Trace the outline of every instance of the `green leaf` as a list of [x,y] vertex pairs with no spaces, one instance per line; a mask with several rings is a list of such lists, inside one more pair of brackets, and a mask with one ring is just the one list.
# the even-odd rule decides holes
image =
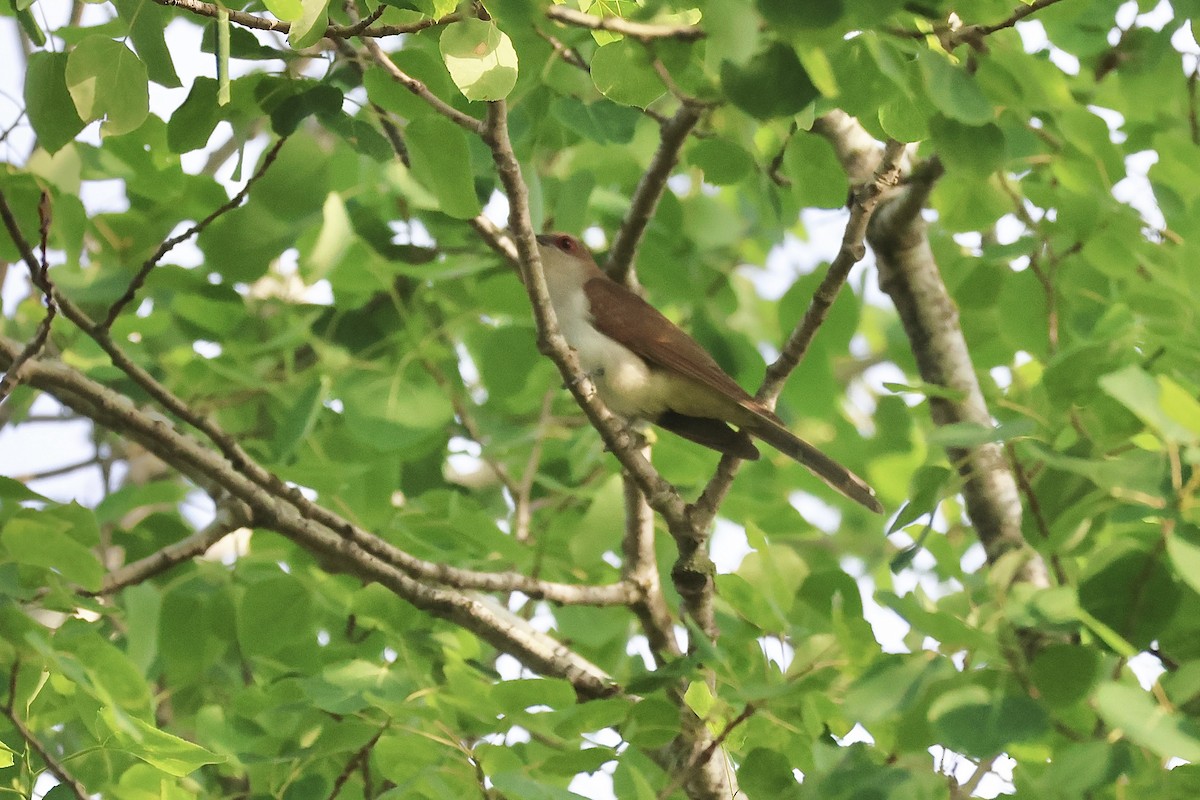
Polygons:
[[590,64],[592,79],[597,89],[606,97],[616,103],[643,108],[647,107],[666,92],[666,87],[654,69],[645,48],[633,41],[622,39],[600,47],[594,55]]
[[1089,558],[1087,571],[1079,582],[1079,603],[1084,610],[1137,648],[1147,646],[1167,627],[1179,604],[1181,591],[1159,550],[1147,542],[1129,537],[1123,537]]
[[14,0],[10,0],[10,4],[21,28],[32,44],[36,47],[44,47],[47,41],[46,36],[30,8],[31,4]]
[[27,488],[25,484],[15,479],[4,476],[0,476],[0,500],[18,501],[35,500],[43,502],[50,502],[49,499]]
[[930,706],[928,715],[936,736],[949,748],[977,757],[984,758],[1006,749],[1010,744],[1032,740],[1048,730],[1048,716],[1041,706],[1024,694],[993,693],[980,686],[967,686],[942,693]]
[[993,108],[973,77],[964,70],[951,64],[947,57],[932,50],[921,50],[918,59],[930,97],[939,111],[947,117],[969,126],[980,126],[993,121],[995,114]]
[[690,681],[684,697],[687,706],[702,720],[706,720],[717,703],[709,687],[705,681]]
[[262,108],[270,113],[273,131],[281,136],[293,134],[304,119],[312,115],[326,117],[340,114],[344,97],[341,90],[331,84],[308,81],[295,81],[283,79],[265,79],[259,83],[255,90],[255,96]]
[[911,482],[910,498],[901,509],[887,531],[888,536],[927,514],[932,514],[940,501],[943,490],[953,473],[948,468],[937,466],[926,466],[920,468],[914,475]]
[[999,169],[1006,161],[1007,151],[1004,133],[997,125],[990,123],[978,126],[965,124],[945,116],[936,115],[930,119],[931,138],[939,155],[949,168],[962,171],[970,175],[985,177]]
[[251,655],[271,655],[286,647],[311,638],[312,645],[316,646],[316,634],[310,617],[312,597],[296,579],[287,575],[281,574],[260,580],[247,587],[238,604],[236,621],[239,641],[244,652]]
[[329,379],[325,376],[321,376],[307,382],[299,391],[294,392],[277,428],[274,440],[274,461],[285,462],[289,459],[306,436],[310,433],[323,406],[323,402],[329,388]]
[[726,96],[736,105],[759,119],[788,116],[797,113],[818,97],[819,93],[792,48],[780,42],[774,42],[763,51],[757,54],[743,67],[727,61],[721,65],[721,80]]
[[738,773],[738,782],[750,797],[779,797],[789,790],[796,788],[797,782],[792,770],[792,766],[785,755],[777,750],[757,746],[747,754]]
[[[174,735],[160,730],[156,727],[137,718],[128,718],[134,730],[128,731],[110,720],[110,725],[118,740],[126,751],[167,774],[182,778],[204,765],[224,763],[227,759],[198,745]],[[105,711],[103,715],[111,718],[111,712]]]
[[88,122],[103,118],[102,133],[115,136],[133,131],[142,125],[149,113],[148,82],[146,67],[126,45],[103,36],[92,35],[83,39],[69,54],[65,72],[67,87],[80,118]]
[[304,12],[304,7],[301,0],[264,0],[264,4],[269,12],[281,21],[291,21],[299,19]]
[[493,686],[492,695],[502,713],[515,713],[529,707],[545,705],[557,709],[570,708],[576,701],[575,692],[570,683],[562,679],[542,678],[500,681]]
[[218,85],[216,80],[200,76],[195,79],[187,97],[173,113],[167,123],[167,139],[170,149],[176,153],[183,153],[198,149],[206,145],[220,119],[217,101]]
[[508,797],[518,797],[524,800],[579,800],[583,796],[546,783],[539,782],[519,772],[511,771],[509,772],[498,772],[491,775],[491,780],[497,791]]
[[439,45],[445,65],[457,87],[469,101],[493,101],[506,98],[515,85],[518,73],[517,54],[509,37],[492,22],[469,17],[453,23],[443,29]]
[[1177,575],[1196,592],[1200,593],[1200,528],[1193,524],[1183,522],[1167,540],[1167,551]]
[[[1098,382],[1102,389],[1170,441],[1188,443],[1197,441],[1197,418],[1192,418],[1190,412],[1200,408],[1198,403],[1166,376],[1158,376],[1157,380],[1143,369],[1135,365],[1128,365],[1119,370],[1100,377]],[[1170,411],[1163,406],[1166,401],[1170,403]]]
[[459,219],[470,219],[480,212],[481,206],[476,195],[468,144],[465,133],[457,126],[445,118],[432,116],[414,120],[405,129],[408,145],[412,154],[413,171],[418,180],[437,197],[440,209],[445,213]]
[[784,174],[791,180],[791,191],[796,200],[802,207],[841,208],[845,206],[849,197],[849,182],[832,146],[822,137],[798,131],[787,144],[782,165]]
[[1036,655],[1030,667],[1030,677],[1037,689],[1039,697],[1055,709],[1072,705],[1086,699],[1101,676],[1101,654],[1095,648],[1064,644],[1054,644],[1045,648]]
[[120,17],[129,20],[130,37],[137,52],[146,67],[149,79],[168,88],[176,88],[182,85],[176,72],[165,39],[164,32],[168,17],[153,0],[114,0]]
[[1164,759],[1180,758],[1192,761],[1200,761],[1200,724],[1158,704],[1149,693],[1139,687],[1107,682],[1098,689],[1095,697],[1097,708],[1101,716],[1114,731],[1151,750]]
[[639,117],[638,111],[631,108],[607,102],[597,102],[586,104],[574,97],[558,97],[552,105],[553,116],[570,130],[588,139],[599,142],[628,143],[633,137]]
[[1036,429],[1036,424],[1030,419],[1019,419],[993,427],[972,423],[953,423],[940,426],[930,433],[928,438],[930,443],[943,447],[975,447],[986,443],[1007,441],[1026,436]]
[[917,102],[911,97],[896,92],[888,101],[878,108],[878,117],[880,125],[889,136],[901,142],[914,142],[928,138],[930,134],[930,109]]
[[47,512],[27,512],[8,520],[0,534],[0,541],[8,551],[8,558],[19,563],[50,569],[60,574],[66,580],[90,591],[98,591],[102,586],[104,570],[92,551],[67,532],[71,523],[50,517]]
[[327,8],[330,0],[300,0],[302,11],[301,15],[293,19],[288,34],[288,41],[293,49],[300,50],[314,45],[323,37],[327,24]]
[[55,53],[38,51],[30,54],[27,66],[25,80],[26,113],[42,147],[52,154],[74,139],[87,123],[78,114],[67,85],[66,71],[69,57],[67,53]]
[[752,171],[754,167],[754,160],[750,153],[735,143],[719,138],[699,139],[687,150],[688,161],[703,170],[705,181],[715,185],[727,185],[736,183]]

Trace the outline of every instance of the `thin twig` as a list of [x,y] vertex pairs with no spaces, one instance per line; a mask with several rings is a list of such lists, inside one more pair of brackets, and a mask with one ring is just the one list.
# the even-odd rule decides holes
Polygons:
[[390,720],[378,729],[373,736],[360,748],[354,754],[337,777],[328,796],[328,800],[335,800],[350,778],[359,767],[367,765],[371,751],[385,732],[390,728]]
[[[897,184],[904,145],[891,139],[871,181],[864,184],[853,194],[850,212],[839,251],[814,295],[804,316],[790,334],[775,362],[768,367],[756,398],[770,407],[774,406],[788,377],[800,363],[848,276],[850,269],[863,257],[865,250],[864,242],[870,220],[883,193]],[[691,509],[693,524],[707,528],[728,491],[740,464],[740,459],[725,454],[720,460],[713,477]]]
[[632,609],[638,618],[652,653],[660,666],[668,659],[679,657],[682,653],[674,633],[674,621],[662,590],[655,544],[655,532],[654,517],[635,481],[626,472],[623,476],[625,507],[625,532],[622,542],[622,576],[625,581],[638,587],[639,595]]
[[201,555],[229,534],[252,523],[252,516],[247,507],[237,502],[227,500],[218,504],[216,517],[211,523],[195,533],[179,541],[164,547],[152,554],[122,567],[106,575],[102,586],[98,591],[81,593],[96,596],[107,596],[129,586],[139,584],[184,562]]
[[583,59],[574,48],[569,47],[563,43],[556,37],[543,31],[539,28],[535,28],[535,32],[553,48],[555,54],[565,62],[577,68],[590,73],[590,66]]
[[37,472],[19,475],[14,478],[21,483],[25,483],[57,477],[100,464],[102,459],[90,455],[87,459],[77,462]]
[[[4,402],[20,381],[22,365],[39,354],[47,341],[53,321],[59,310],[54,296],[54,287],[48,274],[47,242],[51,216],[49,194],[43,189],[38,207],[41,257],[40,263],[31,257],[24,259],[30,271],[31,281],[42,293],[46,311],[33,336],[0,380],[0,403]],[[0,214],[6,226],[12,229],[17,225],[13,212],[4,196],[0,193]]]
[[[500,592],[520,591],[534,598],[564,604],[622,605],[630,601],[633,591],[622,583],[597,586],[589,586],[541,581],[519,573],[487,572],[462,569],[417,558],[304,497],[300,490],[287,484],[252,459],[235,439],[212,420],[200,414],[128,357],[104,331],[70,300],[56,291],[55,298],[63,314],[96,342],[115,365],[166,410],[210,439],[236,471],[261,488],[288,503],[302,516],[338,532],[347,542],[389,565],[402,570],[414,578],[464,589]],[[12,239],[28,264],[37,265],[34,254],[10,213],[4,219]],[[3,191],[0,189],[0,209],[6,207]],[[160,418],[159,426],[170,430],[170,424]]]
[[532,506],[532,491],[540,466],[546,436],[549,429],[553,402],[555,394],[554,390],[548,390],[544,395],[534,434],[534,438],[519,482],[513,495],[514,511],[514,522],[513,531],[516,541],[526,543],[531,540]]
[[[1049,544],[1051,540],[1050,529],[1033,488],[1011,442],[1005,442],[1005,450],[1013,473],[1019,487],[1026,500],[1027,505],[1033,517],[1037,529],[1044,543]],[[1052,553],[1049,560],[1058,585],[1063,586],[1068,585],[1068,577],[1057,555]]]
[[243,188],[228,201],[180,234],[163,241],[152,256],[146,260],[130,282],[125,291],[110,307],[100,325],[101,329],[108,330],[125,307],[134,300],[139,289],[143,286],[149,275],[164,256],[180,243],[200,233],[219,217],[238,207],[245,200],[254,184],[260,180],[274,163],[283,145],[287,140],[288,136],[283,136],[269,149],[255,173],[250,177]]
[[10,671],[7,702],[0,709],[9,720],[22,739],[35,751],[45,764],[48,771],[63,785],[67,786],[78,800],[89,800],[90,794],[82,783],[72,775],[47,747],[43,745],[16,712],[14,707],[16,702],[16,692],[20,661],[16,659]]
[[519,274],[520,270],[520,259],[516,247],[508,233],[502,230],[484,215],[480,214],[468,221],[472,228],[482,237],[489,248],[505,259]]
[[698,766],[707,763],[733,731],[737,727],[750,718],[758,710],[754,703],[747,703],[738,716],[729,721],[718,735],[710,741],[704,749],[693,753],[684,766],[676,771],[671,782],[657,796],[658,800],[664,800],[672,795],[675,791]]
[[[360,29],[358,24],[347,26],[329,24],[322,35],[326,38],[341,39],[357,37],[364,38],[379,38],[417,32],[429,28],[448,24],[463,18],[458,13],[452,13],[439,18],[430,17],[411,23],[400,25],[384,25],[373,28]],[[289,22],[265,18],[231,8],[227,10],[229,20],[244,27],[281,33],[288,33],[292,27]],[[197,0],[153,0],[161,6],[179,8],[204,17],[217,18],[222,9],[219,4],[208,3]]]
[[[28,384],[53,395],[56,399],[99,424],[144,447],[201,486],[219,486],[252,509],[257,527],[277,532],[317,555],[343,563],[364,580],[377,582],[417,608],[450,621],[514,657],[536,672],[568,679],[581,698],[608,696],[621,690],[612,677],[547,634],[539,632],[491,597],[450,586],[443,578],[462,571],[436,564],[425,564],[432,571],[428,577],[417,577],[398,565],[403,560],[411,566],[422,562],[327,510],[297,501],[300,492],[283,485],[268,489],[246,473],[263,469],[252,463],[240,469],[206,445],[182,434],[159,415],[140,409],[125,397],[59,362],[41,359],[26,364]],[[20,350],[20,344],[0,336],[0,367],[5,367]],[[619,604],[628,605],[633,595],[627,587],[620,583],[614,588],[594,586],[595,593],[619,596]],[[512,584],[497,591],[525,591],[520,584],[541,584],[523,575],[515,575]],[[586,595],[593,587],[580,587]]]
[[801,361],[852,269],[865,255],[865,237],[871,216],[884,192],[896,185],[899,177],[899,161],[905,146],[896,140],[890,140],[885,147],[883,159],[872,181],[859,188],[855,193],[840,249],[815,293],[803,318],[790,335],[775,362],[768,367],[763,383],[756,398],[774,407],[786,379]]
[[645,43],[660,39],[675,39],[683,41],[694,41],[705,37],[705,32],[700,28],[692,25],[680,24],[673,25],[641,23],[614,16],[599,17],[587,14],[565,5],[552,5],[547,8],[546,14],[548,18],[561,23],[589,29],[621,34]]
[[[629,283],[632,267],[638,246],[661,197],[687,137],[701,117],[701,108],[685,102],[666,124],[662,126],[660,143],[646,171],[642,176],[630,200],[629,208],[621,225],[615,235],[605,268],[609,276],[622,283]],[[550,8],[565,8],[559,5]]]
[[375,61],[395,80],[424,101],[440,114],[471,133],[482,135],[484,128],[484,123],[473,117],[458,110],[434,94],[425,83],[401,70],[374,39],[363,39],[364,44]]

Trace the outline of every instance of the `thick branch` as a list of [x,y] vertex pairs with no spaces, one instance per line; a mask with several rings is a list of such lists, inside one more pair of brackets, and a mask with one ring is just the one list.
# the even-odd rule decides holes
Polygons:
[[[627,283],[639,243],[665,189],[667,181],[678,160],[680,151],[701,116],[700,108],[692,104],[684,103],[674,116],[662,126],[660,143],[646,171],[642,176],[631,198],[629,209],[616,235],[605,266],[606,272],[618,282]],[[552,5],[551,9],[566,8]]]
[[507,132],[507,110],[504,101],[490,102],[484,140],[489,145],[510,205],[509,228],[523,267],[522,276],[531,301],[539,333],[539,348],[554,361],[575,398],[605,442],[635,479],[652,507],[663,516],[674,535],[690,536],[690,530],[683,501],[674,487],[662,478],[640,453],[637,438],[597,398],[594,384],[580,368],[577,356],[560,333],[550,300],[529,214],[527,191]]
[[[917,172],[898,198],[883,205],[873,220],[867,235],[877,258],[881,289],[891,297],[910,341],[923,381],[951,389],[960,400],[945,396],[929,397],[933,419],[938,426],[964,422],[993,427],[958,319],[957,310],[942,281],[927,236],[927,228],[920,211],[939,170],[929,169]],[[991,564],[1010,551],[1024,551],[1029,555],[1015,579],[1041,586],[1049,585],[1044,561],[1026,546],[1021,531],[1021,505],[1016,483],[998,443],[988,443],[970,448],[948,447],[948,455],[964,479],[963,492],[969,514]]]
[[[540,674],[560,676],[572,682],[581,697],[598,697],[613,694],[618,689],[607,674],[555,640],[533,629],[528,622],[508,612],[491,598],[420,581],[367,549],[366,544],[413,558],[342,520],[340,525],[329,525],[300,513],[292,496],[268,491],[216,453],[178,431],[164,419],[136,408],[127,398],[59,363],[43,361],[26,364],[29,384],[53,395],[63,404],[138,443],[202,486],[218,486],[248,506],[257,525],[288,537],[314,553],[350,566],[363,579],[376,581],[416,607],[457,624],[518,659]],[[0,337],[0,367],[9,364],[21,347],[16,343]],[[326,510],[325,516],[333,520],[341,519]]]
[[661,666],[665,658],[676,658],[682,654],[674,633],[674,622],[662,590],[654,541],[654,517],[636,483],[626,473],[623,477],[625,505],[625,533],[622,543],[623,556],[622,575],[626,582],[638,587],[639,595],[632,607],[639,620],[652,652]]
[[[55,298],[64,315],[92,338],[109,356],[113,363],[168,411],[208,437],[236,471],[273,496],[284,498],[304,517],[326,526],[376,558],[403,570],[415,578],[434,581],[461,589],[501,592],[520,591],[532,597],[565,604],[615,605],[629,603],[635,592],[624,584],[596,587],[541,581],[519,573],[493,573],[461,569],[417,558],[375,536],[311,501],[253,460],[236,441],[213,421],[198,414],[185,402],[128,357],[113,341],[107,332],[95,323],[66,297],[55,292]],[[38,268],[36,257],[10,214],[4,220],[11,236],[31,270]],[[6,207],[3,192],[0,192],[0,210]]]
[[552,5],[547,8],[546,14],[548,18],[564,24],[616,33],[647,43],[660,39],[670,38],[685,41],[693,41],[705,37],[705,31],[695,26],[683,24],[672,25],[641,23],[614,16],[599,17],[584,13],[565,5]]

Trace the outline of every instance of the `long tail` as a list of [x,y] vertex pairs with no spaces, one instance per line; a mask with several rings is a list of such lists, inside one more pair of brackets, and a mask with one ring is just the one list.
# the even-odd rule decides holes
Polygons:
[[845,467],[832,459],[810,444],[800,439],[782,426],[765,417],[759,417],[754,426],[748,427],[748,431],[806,467],[830,486],[848,498],[877,513],[882,513],[884,509],[868,484]]

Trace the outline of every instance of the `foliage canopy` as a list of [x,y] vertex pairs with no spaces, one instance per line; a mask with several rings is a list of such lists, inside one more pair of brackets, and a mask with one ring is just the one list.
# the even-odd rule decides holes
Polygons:
[[[104,496],[86,507],[0,477],[0,784],[23,797],[46,770],[60,783],[47,797],[568,797],[610,781],[618,798],[715,797],[926,798],[959,797],[1000,788],[1037,798],[1198,797],[1200,762],[1200,140],[1195,0],[821,0],[584,0],[560,5],[532,2],[261,0],[239,9],[192,0],[126,0],[64,7],[14,0],[2,12],[23,34],[24,99],[2,122],[0,284],[30,272],[30,292],[0,320],[1,422],[23,431],[46,425],[41,394],[93,423]],[[562,385],[571,370],[542,321],[528,225],[587,234],[617,279],[635,279],[746,387],[758,387],[767,353],[803,358],[774,366],[779,412],[799,433],[870,481],[892,514],[885,522],[841,500],[799,466],[773,454],[741,467],[665,434],[653,441],[653,467],[590,405],[601,438]],[[712,519],[727,543],[744,531],[749,555],[708,560]],[[871,622],[909,631],[882,648]],[[865,239],[873,254],[837,292]],[[1012,785],[984,776],[1007,762]]]

